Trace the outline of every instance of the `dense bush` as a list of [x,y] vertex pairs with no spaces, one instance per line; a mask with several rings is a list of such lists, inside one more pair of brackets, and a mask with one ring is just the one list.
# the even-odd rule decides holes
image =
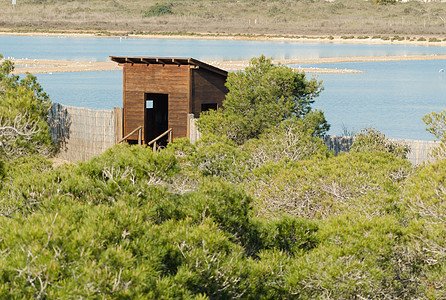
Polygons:
[[375,3],[381,5],[392,5],[397,3],[397,0],[373,0],[374,2]]
[[[323,148],[300,159],[266,159],[264,164],[253,166],[250,156],[261,148],[261,140],[240,146],[209,137],[194,145],[182,139],[172,144],[164,151],[156,153],[145,147],[118,145],[88,162],[65,165],[55,169],[40,155],[7,162],[4,167],[7,172],[0,195],[0,294],[2,298],[146,298],[279,299],[312,298],[440,298],[445,295],[440,283],[444,280],[446,237],[444,226],[444,178],[446,162],[442,161],[415,170],[406,160],[385,152],[359,151],[337,156],[329,155]],[[217,172],[208,172],[198,168],[207,156]],[[248,169],[245,173],[227,176],[242,166]],[[305,143],[320,146],[307,134]],[[209,149],[221,154],[209,158]],[[234,158],[243,155],[240,164]],[[219,156],[226,152],[231,159]],[[237,185],[228,183],[236,178]]]
[[[289,67],[281,65],[274,65],[271,60],[263,56],[251,59],[249,66],[242,72],[229,73],[227,80],[228,93],[223,103],[224,109],[203,114],[198,122],[199,129],[204,134],[210,133],[225,136],[238,144],[242,144],[249,139],[257,138],[268,129],[276,126],[285,120],[294,117],[304,117],[312,111],[311,105],[322,90],[321,83],[314,78],[307,80],[305,74],[296,71]],[[328,130],[329,126],[322,114],[315,125],[318,132],[322,134]]]
[[257,200],[257,206],[260,214],[268,216],[278,216],[286,214],[312,219],[325,219],[341,214],[360,211],[362,215],[371,216],[383,215],[395,211],[400,186],[412,171],[412,166],[408,161],[396,158],[390,154],[380,153],[353,152],[326,159],[316,158],[290,163],[270,164],[256,170],[247,184],[247,188]]
[[411,149],[407,145],[389,140],[384,134],[377,130],[372,128],[365,128],[355,134],[354,138],[354,142],[351,146],[349,150],[357,152],[365,151],[367,152],[374,151],[391,153],[397,157],[406,158]]
[[0,158],[13,158],[35,153],[48,156],[52,150],[52,140],[49,132],[48,117],[48,110],[51,104],[49,98],[37,81],[35,76],[28,74],[22,79],[19,76],[10,74],[14,68],[14,64],[8,60],[4,60],[0,65]]
[[433,159],[442,159],[446,158],[446,111],[439,112],[441,113],[432,112],[428,114],[423,117],[423,121],[427,126],[426,130],[430,133],[434,135],[437,140],[439,138],[440,144],[434,148],[430,154]]
[[[203,295],[218,299],[237,298],[257,290],[264,291],[270,288],[254,286],[255,274],[250,274],[249,263],[256,263],[267,251],[284,251],[288,256],[301,255],[317,246],[317,225],[308,221],[291,218],[270,221],[257,219],[252,214],[252,199],[238,188],[218,179],[203,179],[195,191],[181,194],[169,191],[178,170],[175,157],[168,152],[154,153],[149,149],[121,145],[86,163],[67,165],[52,171],[40,157],[16,162],[9,166],[11,179],[2,196],[6,198],[19,184],[23,191],[21,208],[6,211],[7,206],[2,200],[0,227],[5,233],[0,241],[0,292],[2,296],[49,298],[94,297],[133,297],[144,295],[157,298],[189,297]],[[38,195],[33,197],[38,201],[28,203],[32,191]]]
[[148,10],[144,12],[143,16],[146,17],[153,17],[158,16],[169,15],[173,14],[172,8],[172,4],[154,4],[156,5],[152,5]]

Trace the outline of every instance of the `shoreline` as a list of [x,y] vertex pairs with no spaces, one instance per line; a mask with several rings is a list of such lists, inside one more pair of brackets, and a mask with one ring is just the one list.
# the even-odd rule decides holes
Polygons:
[[[90,62],[68,61],[47,60],[11,59],[11,61],[15,63],[15,68],[12,73],[16,75],[20,75],[28,73],[37,74],[45,74],[73,72],[105,71],[117,71],[122,69],[116,62]],[[243,70],[248,65],[249,61],[231,61],[229,62],[206,62],[212,65],[230,72]],[[309,68],[299,68],[301,67],[295,69],[301,72],[310,73],[363,73],[363,71],[348,69]]]
[[439,47],[446,47],[446,41],[438,40],[443,37],[437,37],[435,42],[412,40],[398,40],[387,37],[387,39],[377,38],[359,38],[352,35],[344,35],[350,38],[342,38],[342,36],[318,36],[314,35],[302,37],[291,35],[257,34],[230,34],[208,33],[198,33],[182,34],[165,32],[159,33],[133,34],[123,31],[108,31],[104,33],[103,31],[78,31],[74,30],[25,32],[16,31],[5,28],[0,28],[0,35],[9,36],[50,36],[61,37],[84,38],[119,38],[150,39],[180,39],[225,40],[267,41],[298,42],[308,42],[356,44],[385,44],[426,46]]
[[[15,65],[15,69],[12,74],[21,74],[30,73],[34,74],[68,72],[108,71],[117,71],[122,69],[117,63],[109,61],[104,62],[80,61],[68,61],[41,59],[10,59]],[[293,64],[297,65],[306,64],[340,63],[351,62],[377,62],[400,61],[433,60],[446,60],[446,55],[412,55],[410,56],[387,56],[353,57],[314,58],[308,59],[282,59],[272,60],[273,63],[286,65]],[[230,72],[243,70],[249,65],[249,60],[233,61],[205,61],[204,62],[219,68]],[[299,71],[307,73],[335,73],[339,74],[358,73],[365,73],[360,70],[348,69],[305,67],[293,67]]]

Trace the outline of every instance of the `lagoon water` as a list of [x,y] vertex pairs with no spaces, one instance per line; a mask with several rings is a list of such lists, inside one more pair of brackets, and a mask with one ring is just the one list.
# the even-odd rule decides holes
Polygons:
[[[446,109],[446,75],[439,69],[446,69],[446,60],[428,61],[380,62],[346,63],[307,65],[315,67],[363,70],[367,73],[343,74],[320,74],[316,77],[322,80],[325,89],[316,101],[314,107],[324,110],[327,119],[332,126],[330,133],[340,135],[345,127],[350,131],[372,126],[380,130],[390,137],[429,140],[434,138],[426,132],[421,117],[427,113]],[[37,37],[22,36],[0,36],[0,52],[6,57],[38,59],[82,60],[89,61],[106,61],[109,55],[162,56],[192,57],[202,59],[240,60],[263,54],[276,58],[308,58],[432,54],[446,54],[446,48],[402,45],[373,45],[266,41],[159,39],[80,38]],[[122,71],[94,72],[39,74],[37,78],[53,101],[67,105],[100,109],[109,109],[115,106],[122,106]]]

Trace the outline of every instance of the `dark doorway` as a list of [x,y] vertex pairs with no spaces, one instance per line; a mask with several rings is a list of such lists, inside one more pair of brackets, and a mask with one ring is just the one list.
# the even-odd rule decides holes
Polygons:
[[[144,140],[148,143],[163,133],[168,129],[168,94],[163,94],[145,93],[145,126],[144,131],[145,133]],[[161,145],[167,143],[167,137],[164,137],[160,142]]]

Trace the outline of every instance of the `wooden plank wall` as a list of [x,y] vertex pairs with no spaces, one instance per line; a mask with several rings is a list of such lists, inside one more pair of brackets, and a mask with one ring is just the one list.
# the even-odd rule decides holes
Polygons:
[[121,129],[115,126],[119,126],[119,122],[115,120],[121,116],[121,108],[116,108],[113,110],[94,110],[83,108],[66,106],[58,104],[54,104],[50,110],[50,128],[52,137],[59,145],[60,150],[55,157],[73,162],[89,160],[88,159],[102,153],[107,149],[115,144],[117,136],[117,132],[121,132]]
[[[190,91],[189,80],[189,65],[178,66],[176,65],[163,65],[153,64],[149,65],[139,64],[125,64],[124,68],[125,72],[124,85],[124,135],[126,135],[139,126],[144,126],[145,108],[145,101],[144,97],[145,93],[149,93],[168,94],[168,107],[169,128],[173,128],[173,137],[185,137],[187,134],[187,115],[189,111],[189,95]],[[137,139],[136,133],[131,139]]]
[[199,117],[201,110],[201,105],[205,103],[217,103],[220,108],[226,95],[228,91],[226,87],[225,88],[226,77],[202,68],[193,70],[192,85],[192,112],[197,119]]

